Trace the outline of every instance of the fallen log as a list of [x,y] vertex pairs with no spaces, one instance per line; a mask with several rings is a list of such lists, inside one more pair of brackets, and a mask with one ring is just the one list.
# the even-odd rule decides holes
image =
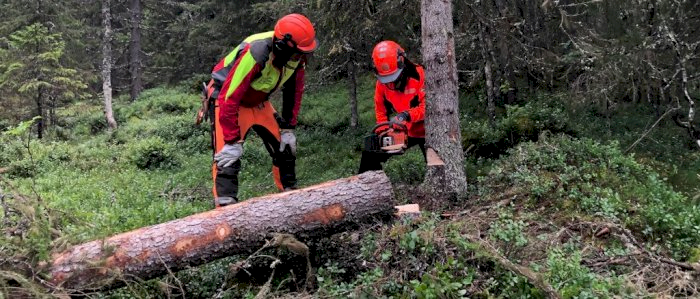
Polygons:
[[237,204],[117,235],[103,240],[97,240],[75,246],[52,257],[49,282],[52,288],[70,293],[108,289],[123,285],[127,279],[136,278],[144,280],[157,277],[185,267],[203,264],[224,257],[239,254],[249,254],[264,245],[266,238],[272,233],[289,233],[301,239],[326,237],[338,232],[350,229],[361,223],[391,216],[394,211],[392,188],[387,176],[379,170],[329,182],[302,189],[255,198]]

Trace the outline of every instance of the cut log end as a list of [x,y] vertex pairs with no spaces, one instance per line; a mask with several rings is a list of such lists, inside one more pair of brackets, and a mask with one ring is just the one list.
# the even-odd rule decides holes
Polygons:
[[420,206],[417,204],[406,204],[408,205],[404,205],[396,206],[395,209],[396,209],[395,216],[399,218],[411,218],[409,219],[419,218],[421,215]]
[[435,166],[443,166],[443,168],[445,164],[444,162],[433,148],[428,148],[426,151],[427,165],[428,167]]

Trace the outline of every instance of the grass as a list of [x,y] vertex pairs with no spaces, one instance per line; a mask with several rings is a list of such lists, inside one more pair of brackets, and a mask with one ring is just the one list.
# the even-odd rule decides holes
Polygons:
[[[123,96],[115,101],[116,118],[120,121],[120,128],[114,133],[106,133],[99,104],[80,103],[60,112],[72,130],[62,132],[64,141],[32,142],[30,148],[34,165],[30,166],[27,149],[16,143],[14,150],[24,154],[6,158],[12,170],[16,170],[15,181],[23,193],[32,193],[34,189],[51,207],[73,215],[80,225],[71,225],[65,233],[75,236],[76,242],[103,237],[116,233],[181,217],[212,208],[211,197],[211,154],[206,127],[195,128],[192,120],[198,104],[198,97],[184,88],[156,88],[144,92],[135,103],[130,103]],[[347,90],[336,86],[328,86],[307,94],[304,100],[297,130],[298,146],[297,174],[300,187],[357,174],[362,138],[372,125],[374,117],[371,89],[361,89],[358,94],[361,127],[355,130],[349,129]],[[253,133],[246,142],[242,162],[239,197],[245,199],[276,192],[271,173],[271,160],[260,139]],[[394,181],[417,181],[399,174],[399,169],[417,161],[416,152],[405,159],[395,159],[388,165]],[[368,85],[370,78],[363,78],[363,85]],[[279,107],[279,96],[272,101]]]

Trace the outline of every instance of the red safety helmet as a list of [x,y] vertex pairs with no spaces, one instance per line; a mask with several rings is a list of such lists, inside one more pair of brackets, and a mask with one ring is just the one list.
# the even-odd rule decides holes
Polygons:
[[403,70],[404,66],[405,53],[402,47],[398,44],[396,42],[387,40],[379,43],[375,46],[372,55],[372,57],[377,77],[380,82],[385,84],[393,82],[398,78]]
[[285,43],[303,53],[311,53],[318,47],[318,41],[315,37],[315,30],[309,19],[302,15],[297,13],[284,16],[278,20],[274,28],[274,36],[279,40]]

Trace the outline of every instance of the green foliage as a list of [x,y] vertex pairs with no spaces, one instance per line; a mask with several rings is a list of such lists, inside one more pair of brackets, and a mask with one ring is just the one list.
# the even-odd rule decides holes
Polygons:
[[[593,107],[578,108],[576,129],[581,132],[581,136],[589,136],[601,142],[618,142],[622,148],[634,154],[636,159],[641,163],[650,166],[678,190],[685,192],[693,192],[700,183],[700,179],[697,175],[697,169],[700,169],[700,154],[694,141],[689,140],[686,130],[677,126],[668,116],[655,127],[648,132],[650,124],[654,122],[659,118],[658,114],[663,112],[648,106],[641,106],[623,103],[617,106],[616,110],[607,117],[603,117],[593,111]],[[633,149],[629,147],[639,140]],[[646,133],[646,138],[639,138]]]
[[[0,262],[4,265],[0,275],[0,297],[4,296],[8,290],[18,284],[33,296],[38,297],[45,291],[30,279],[28,279],[23,275],[28,267],[38,268],[39,264],[49,261],[53,250],[57,247],[63,224],[63,215],[54,209],[45,201],[35,193],[30,195],[19,194],[11,182],[3,178],[0,182],[0,224]],[[29,129],[36,118],[26,121],[0,134],[0,152],[4,157],[8,152],[6,147],[12,147],[10,155],[23,156],[31,156],[37,145],[28,141],[31,133]],[[37,169],[30,159],[25,159],[22,165],[33,170]],[[17,167],[9,166],[9,178],[17,177]],[[0,177],[4,175],[1,171]],[[27,176],[35,175],[32,173]]]
[[647,240],[663,244],[677,256],[687,258],[690,248],[700,245],[700,212],[686,196],[673,190],[669,185],[661,180],[651,169],[640,164],[631,157],[623,154],[616,144],[604,145],[589,139],[574,139],[563,136],[545,137],[536,143],[532,142],[524,143],[509,151],[510,155],[496,162],[488,176],[481,179],[480,191],[483,196],[506,191],[519,195],[520,200],[527,199],[528,204],[539,207],[548,207],[580,213],[584,217],[599,217],[615,221],[621,221],[645,233]]
[[[320,87],[312,93],[305,93],[299,117],[299,126],[320,129],[333,134],[349,131],[350,117],[350,109],[348,89],[341,85],[329,85]],[[367,75],[358,76],[357,102],[359,118],[359,129],[362,134],[366,134],[371,129],[375,122],[373,95],[373,85],[376,79]],[[281,107],[281,102],[276,98],[275,107]]]
[[397,254],[414,254],[419,255],[424,254],[429,255],[435,252],[435,247],[434,240],[435,234],[434,230],[437,224],[437,220],[433,214],[433,217],[422,223],[414,230],[410,230],[398,235],[398,247],[401,251]]
[[174,152],[173,144],[167,143],[161,138],[156,137],[154,138],[142,139],[128,145],[126,152],[126,158],[130,160],[134,165],[140,169],[148,170],[161,169],[170,169],[179,166],[178,158]]
[[512,247],[516,248],[525,246],[528,242],[527,238],[524,234],[525,223],[521,220],[514,220],[510,213],[502,213],[497,221],[492,224],[489,233],[489,235],[495,239],[506,243],[512,245]]
[[188,93],[180,88],[159,87],[143,91],[140,95],[138,100],[133,103],[124,103],[118,102],[115,108],[116,117],[120,120],[130,120],[134,118],[143,119],[158,119],[166,115],[179,115],[183,116],[190,112],[192,121],[194,124],[194,114],[196,110],[200,105],[200,101],[197,94]]
[[156,118],[141,119],[133,118],[129,126],[119,131],[113,137],[115,142],[120,143],[125,143],[132,139],[142,139],[156,137],[176,147],[184,153],[199,153],[210,152],[211,145],[210,136],[208,129],[208,124],[197,126],[193,123],[192,117],[188,114],[174,116],[166,115]]
[[41,118],[37,116],[29,120],[21,122],[17,125],[8,129],[0,135],[0,165],[7,165],[6,172],[8,176],[15,178],[30,178],[36,175],[38,171],[46,165],[43,158],[49,153],[35,140],[30,139],[31,127]]
[[426,164],[425,159],[419,147],[415,146],[402,155],[390,158],[384,165],[384,171],[389,176],[392,183],[397,184],[417,185],[423,182],[426,169]]
[[341,280],[341,276],[346,275],[346,270],[341,268],[336,263],[326,263],[324,266],[319,268],[316,277],[318,284],[317,294],[323,297],[336,298],[344,297],[363,298],[372,298],[371,294],[373,294],[372,286],[377,283],[384,275],[382,268],[376,268],[365,271],[356,275],[354,280],[347,282]]
[[581,257],[580,252],[565,252],[562,250],[554,250],[549,253],[547,261],[547,267],[548,271],[546,275],[552,286],[558,290],[563,298],[609,298],[628,292],[623,286],[623,280],[615,278],[605,278],[593,273],[587,268],[581,265]]
[[40,116],[36,116],[31,119],[30,120],[21,122],[13,128],[10,128],[2,133],[6,136],[17,137],[21,137],[27,133],[31,127],[33,125],[39,120],[42,118]]
[[524,299],[528,298],[544,298],[543,291],[535,287],[524,277],[516,274],[508,270],[498,267],[494,276],[494,280],[490,286],[489,292],[492,292],[496,294],[501,294],[501,298],[520,298]]
[[22,28],[11,34],[8,40],[9,48],[0,61],[0,89],[9,97],[17,97],[25,99],[25,103],[17,108],[24,109],[26,105],[26,99],[32,99],[35,105],[42,106],[58,106],[62,103],[84,98],[84,92],[87,87],[86,83],[78,76],[78,71],[64,65],[63,60],[65,53],[65,43],[60,33],[51,33],[47,27],[39,23],[35,23]]
[[[366,234],[361,241],[360,256],[363,264],[372,265],[358,270],[357,275],[347,275],[347,269],[343,269],[334,263],[327,263],[318,270],[319,289],[317,295],[324,297],[389,298],[459,298],[465,294],[475,276],[475,271],[467,263],[467,256],[459,254],[455,255],[452,251],[455,247],[454,243],[446,244],[442,243],[440,237],[444,227],[439,224],[437,215],[427,214],[417,222],[406,220],[394,227],[385,227],[379,232]],[[454,233],[457,227],[451,227],[449,232]]]
[[74,136],[88,136],[106,131],[108,125],[104,113],[98,110],[92,111],[86,111],[82,113],[79,117],[69,118],[67,120],[67,124],[72,127],[71,133],[72,132]]
[[475,147],[472,151],[477,157],[497,157],[508,149],[523,141],[536,141],[543,132],[574,134],[567,115],[561,105],[551,101],[538,100],[527,103],[523,106],[506,106],[506,116],[497,119],[494,125],[485,120],[474,120],[464,121],[462,125],[462,144],[464,148]]
[[319,284],[319,293],[326,296],[331,297],[347,296],[347,294],[352,292],[355,287],[355,283],[348,283],[340,281],[341,282],[337,281],[335,277],[341,274],[345,274],[345,269],[339,268],[337,264],[326,263],[324,267],[318,269],[318,274],[317,272],[316,279]]
[[422,275],[420,280],[411,280],[412,294],[416,298],[461,298],[467,294],[467,289],[470,285],[474,277],[474,272],[463,273],[459,276],[455,276],[452,272],[456,269],[465,268],[465,265],[456,259],[449,256],[445,264],[439,264],[430,272]]

